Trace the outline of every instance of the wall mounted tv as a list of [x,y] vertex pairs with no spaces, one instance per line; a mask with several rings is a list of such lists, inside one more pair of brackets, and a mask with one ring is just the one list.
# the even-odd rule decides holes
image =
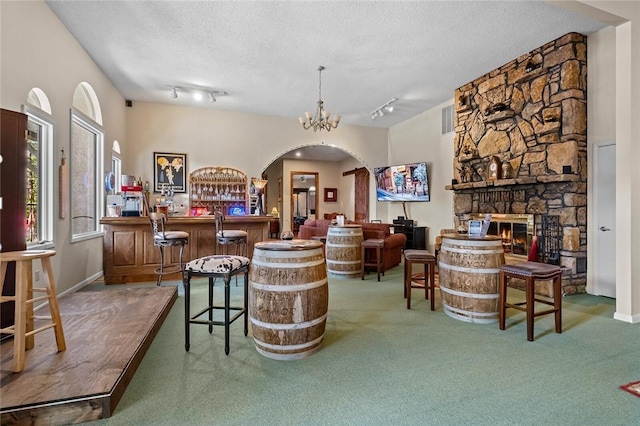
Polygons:
[[425,162],[419,162],[400,165],[374,168],[374,172],[376,181],[376,192],[378,201],[430,201],[429,187],[427,169]]

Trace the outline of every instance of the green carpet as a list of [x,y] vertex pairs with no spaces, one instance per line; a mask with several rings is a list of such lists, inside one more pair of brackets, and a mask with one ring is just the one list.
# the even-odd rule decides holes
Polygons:
[[[217,326],[211,336],[205,326],[192,325],[190,353],[184,351],[184,299],[179,297],[111,418],[93,423],[117,425],[455,425],[640,425],[640,399],[621,390],[619,385],[640,379],[640,326],[613,320],[615,300],[581,294],[563,298],[563,334],[553,333],[553,315],[538,318],[535,323],[535,342],[527,342],[523,312],[509,310],[506,331],[500,331],[497,324],[470,324],[453,319],[443,314],[438,293],[435,313],[430,311],[422,290],[412,290],[412,309],[407,311],[402,288],[402,266],[398,266],[377,282],[374,273],[364,279],[330,279],[329,311],[324,342],[319,352],[303,360],[278,362],[258,354],[251,338],[243,335],[241,320],[231,325],[231,353],[225,357],[223,328]],[[207,290],[203,280],[192,283],[192,303],[202,305]],[[235,298],[240,299],[242,282],[232,288]],[[222,287],[216,284],[216,300],[221,301]]]

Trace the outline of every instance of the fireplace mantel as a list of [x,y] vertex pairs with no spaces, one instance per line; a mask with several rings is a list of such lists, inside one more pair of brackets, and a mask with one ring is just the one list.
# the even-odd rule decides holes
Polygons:
[[446,185],[444,190],[456,190],[478,189],[494,187],[501,187],[523,185],[528,185],[542,183],[552,183],[573,182],[577,182],[581,181],[581,176],[574,174],[559,174],[557,175],[550,175],[530,177],[522,177],[511,179],[502,179],[490,181],[482,181],[456,184],[454,185]]

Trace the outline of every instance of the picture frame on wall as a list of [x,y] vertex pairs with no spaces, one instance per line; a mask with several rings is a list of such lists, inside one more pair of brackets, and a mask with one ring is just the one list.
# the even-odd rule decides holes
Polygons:
[[337,188],[324,188],[324,201],[327,202],[337,202]]
[[187,192],[187,178],[186,174],[187,158],[186,154],[154,152],[154,183],[153,187],[154,193],[159,193],[164,189],[166,190],[173,189],[174,193],[183,193]]

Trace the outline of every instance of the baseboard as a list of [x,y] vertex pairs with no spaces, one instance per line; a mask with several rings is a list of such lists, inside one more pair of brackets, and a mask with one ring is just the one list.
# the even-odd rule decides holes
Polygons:
[[640,314],[636,315],[632,315],[622,314],[618,312],[615,312],[613,318],[617,320],[634,324],[639,323],[640,323]]
[[64,291],[58,295],[59,297],[64,295],[67,294],[73,293],[79,290],[85,286],[93,282],[99,278],[103,276],[103,271],[100,271],[88,277],[79,283],[72,287]]

